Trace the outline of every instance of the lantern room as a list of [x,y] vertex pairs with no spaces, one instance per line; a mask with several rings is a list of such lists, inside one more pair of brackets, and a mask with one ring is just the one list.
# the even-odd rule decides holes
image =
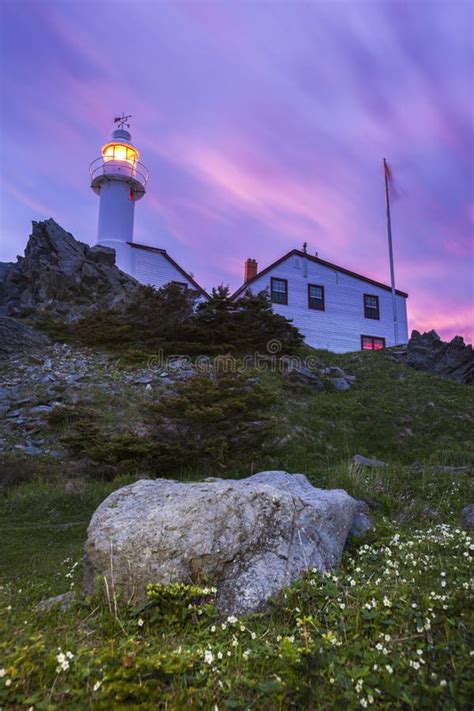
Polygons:
[[103,184],[105,180],[115,179],[129,183],[131,192],[134,201],[141,199],[145,193],[145,189],[148,178],[148,173],[145,167],[139,162],[140,154],[139,150],[132,145],[130,132],[124,128],[118,128],[112,132],[112,140],[106,143],[102,148],[101,157],[95,160],[90,166],[91,186],[94,192],[99,195]]
[[102,148],[102,155],[104,162],[115,161],[124,161],[133,166],[139,161],[140,153],[131,143],[131,136],[129,132],[123,129],[118,129],[113,132],[112,137],[114,140],[105,144]]

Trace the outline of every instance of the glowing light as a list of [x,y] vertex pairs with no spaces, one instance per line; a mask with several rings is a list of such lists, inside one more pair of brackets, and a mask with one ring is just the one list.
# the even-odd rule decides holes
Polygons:
[[105,145],[102,149],[102,154],[104,162],[115,161],[121,161],[126,162],[133,166],[135,165],[139,158],[139,151],[132,146],[120,143],[113,142]]

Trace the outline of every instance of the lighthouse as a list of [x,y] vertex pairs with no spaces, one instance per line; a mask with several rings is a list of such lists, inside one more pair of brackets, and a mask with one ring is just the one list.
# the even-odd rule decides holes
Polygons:
[[122,115],[113,121],[119,126],[113,131],[111,140],[102,147],[101,156],[90,164],[91,189],[98,195],[100,199],[97,238],[97,243],[114,249],[116,253],[116,263],[119,268],[129,274],[133,274],[132,253],[135,203],[144,197],[148,178],[148,171],[139,160],[140,152],[132,143],[129,120],[131,116]]

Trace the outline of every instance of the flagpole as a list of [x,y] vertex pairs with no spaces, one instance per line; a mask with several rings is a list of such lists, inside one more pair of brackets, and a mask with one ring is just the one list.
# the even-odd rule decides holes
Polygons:
[[394,263],[393,254],[392,239],[391,220],[390,205],[388,183],[388,176],[390,171],[385,158],[383,159],[384,167],[385,186],[386,204],[387,226],[388,241],[389,249],[390,267],[391,281],[392,301],[394,328],[395,345],[398,345],[398,328],[397,309],[395,284]]

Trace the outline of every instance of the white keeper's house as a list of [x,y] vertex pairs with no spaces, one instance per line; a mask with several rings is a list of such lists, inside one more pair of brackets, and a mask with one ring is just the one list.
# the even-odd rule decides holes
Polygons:
[[[396,345],[391,287],[297,249],[293,249],[258,273],[257,261],[249,258],[245,264],[244,283],[232,296],[236,300],[248,290],[255,293],[265,290],[269,291],[274,311],[292,320],[304,336],[309,346],[337,352],[346,352],[360,350],[378,350],[387,346]],[[397,289],[395,300],[397,312],[397,344],[407,343],[408,331],[406,301],[408,294]]]
[[[309,254],[304,247],[303,251],[295,248],[259,272],[256,260],[248,259],[245,264],[243,285],[233,294],[233,299],[239,299],[249,290],[254,293],[267,290],[270,296],[274,311],[290,319],[301,332],[309,346],[337,352],[348,352],[362,349],[373,350],[408,342],[408,333],[406,301],[409,294],[397,290],[394,296],[389,286]],[[101,156],[90,165],[91,188],[100,197],[97,243],[115,249],[116,262],[120,269],[136,278],[141,283],[159,287],[173,282],[182,288],[196,291],[200,300],[210,298],[190,273],[183,268],[163,249],[133,242],[133,231],[135,203],[145,195],[149,172],[139,160],[140,152],[132,143],[127,116],[114,119],[119,126],[113,131],[111,140],[102,147]]]

